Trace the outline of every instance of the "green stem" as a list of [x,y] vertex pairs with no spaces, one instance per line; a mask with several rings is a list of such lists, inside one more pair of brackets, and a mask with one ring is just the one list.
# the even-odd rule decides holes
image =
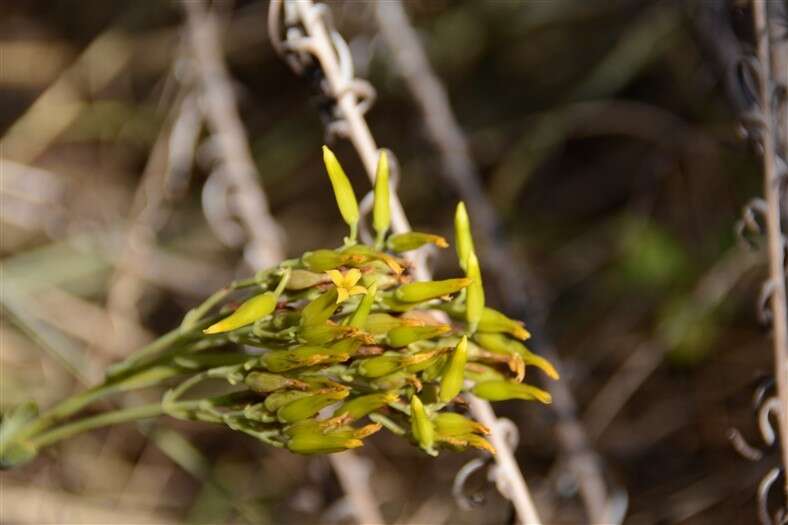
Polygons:
[[104,383],[79,393],[66,399],[57,405],[39,415],[26,429],[21,432],[19,437],[25,437],[35,435],[64,419],[96,400],[113,391],[115,386],[110,383]]
[[59,427],[34,437],[30,442],[38,449],[48,446],[56,442],[86,431],[106,426],[158,416],[164,413],[161,403],[156,403],[127,408],[82,419]]

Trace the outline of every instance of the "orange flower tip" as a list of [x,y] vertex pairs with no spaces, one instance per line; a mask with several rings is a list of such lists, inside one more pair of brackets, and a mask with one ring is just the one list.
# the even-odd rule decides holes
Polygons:
[[344,443],[344,447],[348,449],[363,447],[363,441],[360,439],[349,439]]

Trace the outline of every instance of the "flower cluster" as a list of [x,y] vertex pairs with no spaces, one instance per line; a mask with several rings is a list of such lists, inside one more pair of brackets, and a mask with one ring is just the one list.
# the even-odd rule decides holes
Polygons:
[[[522,382],[528,366],[539,368],[553,379],[558,376],[549,362],[529,351],[521,342],[530,336],[522,324],[485,305],[482,281],[464,205],[458,204],[455,222],[457,255],[465,276],[437,281],[417,282],[412,279],[410,264],[401,254],[431,244],[444,249],[449,244],[440,236],[414,232],[389,235],[389,198],[388,171],[385,153],[381,153],[377,176],[373,222],[377,237],[374,247],[359,243],[356,238],[359,213],[352,187],[332,152],[324,147],[324,159],[342,216],[351,229],[342,248],[315,250],[258,274],[253,285],[259,292],[236,307],[226,305],[229,315],[203,329],[205,343],[218,338],[247,346],[238,363],[205,370],[166,393],[163,404],[170,416],[220,422],[297,453],[329,453],[361,446],[363,439],[383,428],[407,437],[432,456],[441,448],[462,449],[472,446],[494,452],[484,437],[488,429],[463,415],[462,392],[467,391],[488,400],[526,399],[549,403],[550,394]],[[187,391],[201,381],[219,377],[240,388],[226,395],[195,403],[181,402]],[[249,354],[249,347],[260,349],[259,355]]]

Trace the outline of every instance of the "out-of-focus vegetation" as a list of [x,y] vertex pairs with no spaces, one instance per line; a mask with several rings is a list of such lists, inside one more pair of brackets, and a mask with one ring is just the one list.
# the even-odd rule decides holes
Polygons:
[[[487,191],[500,213],[522,269],[545,306],[546,330],[564,361],[565,375],[610,485],[627,491],[627,523],[754,523],[756,485],[775,458],[750,463],[734,452],[727,437],[732,427],[757,444],[751,398],[772,367],[769,346],[754,307],[765,272],[763,256],[740,243],[733,231],[743,205],[761,190],[760,165],[738,133],[737,118],[695,20],[706,2],[662,2],[649,0],[490,2],[429,0],[406,4],[467,137]],[[186,42],[182,9],[175,3],[86,0],[6,2],[0,8],[0,64],[2,319],[0,326],[0,409],[31,399],[46,407],[101,378],[102,369],[178,323],[185,312],[232,278],[252,274],[242,263],[242,244],[206,185],[216,150],[204,128],[199,137],[171,139],[194,73]],[[250,438],[184,422],[167,420],[94,432],[68,441],[19,471],[0,473],[0,506],[3,522],[148,523],[332,523],[352,520],[340,488],[325,458],[306,459],[268,448]],[[272,51],[265,30],[267,2],[217,3],[226,54],[261,183],[293,257],[344,234],[321,164],[321,103]],[[378,99],[367,117],[378,142],[396,152],[401,171],[399,194],[415,228],[452,238],[450,218],[458,197],[441,176],[441,165],[414,104],[377,33],[371,3],[330,2],[335,22],[351,45],[358,73],[377,87]],[[375,472],[370,482],[390,523],[505,523],[508,506],[487,484],[485,505],[461,512],[450,495],[453,476],[472,453],[427,459],[399,440],[378,434],[363,450]],[[554,414],[513,403],[501,411],[520,426],[520,462],[547,523],[576,523],[583,511],[553,435]],[[334,145],[357,189],[370,188],[348,143]],[[747,42],[750,14],[734,1],[728,14]],[[438,276],[451,276],[455,263],[450,255],[439,255],[434,264]],[[220,214],[206,218],[206,206]]]

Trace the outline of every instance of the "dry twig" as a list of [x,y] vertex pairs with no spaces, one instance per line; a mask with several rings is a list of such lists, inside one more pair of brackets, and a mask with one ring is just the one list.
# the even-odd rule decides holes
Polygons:
[[[775,85],[779,82],[785,84],[788,71],[782,70],[782,78],[778,78],[780,71],[772,71],[769,33],[767,25],[767,6],[765,0],[753,0],[754,27],[757,40],[757,56],[759,67],[758,83],[761,117],[763,128],[760,135],[763,157],[764,181],[764,193],[767,206],[766,215],[766,225],[768,245],[770,300],[773,335],[773,345],[775,365],[775,377],[781,410],[779,415],[783,466],[788,469],[788,321],[787,316],[784,256],[785,246],[780,222],[781,216],[781,178],[785,177],[785,161],[780,159],[777,149],[778,123],[773,104],[772,98],[775,94]],[[785,496],[788,501],[788,476],[785,476]]]

